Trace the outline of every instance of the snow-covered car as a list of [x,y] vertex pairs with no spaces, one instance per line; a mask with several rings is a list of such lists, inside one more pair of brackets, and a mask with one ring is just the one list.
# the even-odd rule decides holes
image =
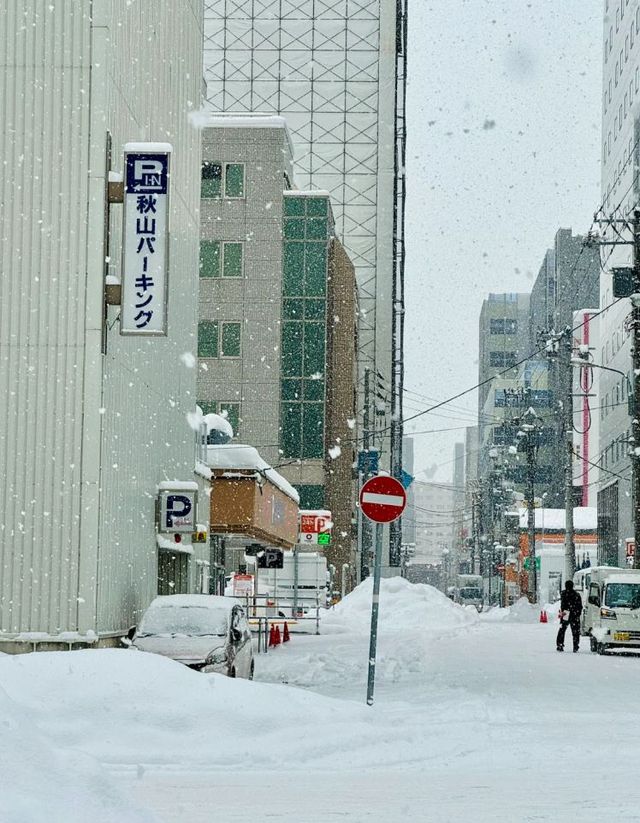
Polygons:
[[139,626],[130,632],[131,647],[146,652],[156,653],[173,659],[197,671],[222,673],[232,677],[253,678],[254,666],[251,635],[244,610],[235,598],[209,595],[169,595],[156,597],[145,612]]

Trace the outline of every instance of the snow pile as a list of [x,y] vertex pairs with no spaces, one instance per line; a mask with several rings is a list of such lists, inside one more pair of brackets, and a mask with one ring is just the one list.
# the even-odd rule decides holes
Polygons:
[[[0,748],[0,772],[2,776],[2,790],[0,794],[0,819],[4,823],[67,823],[84,820],[94,823],[149,823],[153,819],[147,813],[137,812],[131,808],[131,801],[120,798],[115,784],[106,777],[95,760],[65,745],[64,741],[51,739],[40,730],[30,711],[17,699],[11,697],[0,684],[0,726],[2,744]],[[11,685],[11,675],[16,668],[14,657],[1,656],[0,683]],[[39,714],[55,713],[55,707],[44,692],[40,699]],[[33,660],[41,655],[33,655]]]
[[[250,763],[256,768],[279,768],[289,752],[299,768],[333,763],[336,757],[330,742],[340,739],[342,748],[360,763],[369,763],[374,754],[360,741],[372,733],[370,712],[365,705],[358,707],[305,691],[196,672],[162,656],[129,649],[106,649],[82,651],[43,653],[0,658],[0,680],[8,696],[0,704],[2,791],[0,795],[0,820],[4,823],[73,823],[90,819],[92,823],[140,823],[144,818],[111,813],[109,803],[116,809],[117,790],[101,775],[98,763],[135,767],[183,764],[192,767],[221,768]],[[39,784],[33,802],[41,804],[49,816],[7,814],[24,797],[29,798],[31,782]],[[92,803],[89,787],[96,800],[86,815],[64,814],[66,800],[86,794],[82,803]],[[59,799],[59,817],[52,813]],[[313,741],[313,745],[300,746],[301,740]]]
[[529,603],[526,597],[521,597],[512,606],[504,608],[500,607],[495,607],[482,614],[481,619],[490,622],[502,622],[527,624],[528,623],[539,623],[541,608],[537,605]]
[[[410,583],[404,578],[398,576],[381,580],[380,593],[379,631],[396,633],[416,629],[455,628],[474,622],[473,614],[454,603],[441,592],[430,585]],[[322,630],[355,631],[369,633],[373,587],[373,580],[369,577],[326,614],[322,622]]]
[[[325,693],[341,694],[347,689],[364,689],[366,683],[372,596],[372,579],[368,578],[335,607],[322,616],[320,637],[295,637],[295,644],[304,644],[305,653],[297,652],[294,666],[286,650],[278,650],[258,660],[258,678],[273,682],[284,682],[309,688],[321,688]],[[477,611],[462,608],[430,585],[409,583],[405,578],[394,577],[381,580],[376,669],[376,684],[395,683],[424,675],[431,659],[433,642],[439,637],[470,629],[478,622]]]

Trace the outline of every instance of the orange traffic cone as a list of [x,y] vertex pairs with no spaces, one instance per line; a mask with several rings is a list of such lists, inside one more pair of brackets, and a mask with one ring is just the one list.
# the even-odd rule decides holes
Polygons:
[[275,640],[275,627],[272,623],[270,629],[269,633],[269,637],[268,646],[272,647],[276,645]]
[[275,626],[274,641],[274,645],[279,645],[281,642],[280,630],[278,625]]
[[286,621],[285,620],[283,627],[282,643],[287,642],[290,640],[290,636],[288,626]]

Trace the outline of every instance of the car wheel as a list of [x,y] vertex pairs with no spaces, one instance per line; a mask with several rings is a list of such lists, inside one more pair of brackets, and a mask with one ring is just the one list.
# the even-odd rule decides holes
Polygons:
[[252,660],[250,668],[250,670],[248,678],[249,680],[253,680],[254,678],[254,674],[255,664],[253,660]]
[[596,647],[596,651],[598,655],[603,655],[606,653],[606,649],[607,649],[606,645],[602,643],[597,643]]

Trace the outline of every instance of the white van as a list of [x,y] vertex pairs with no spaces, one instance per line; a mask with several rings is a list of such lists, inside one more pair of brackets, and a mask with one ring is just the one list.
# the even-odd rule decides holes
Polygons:
[[581,635],[585,636],[589,634],[586,628],[585,621],[587,614],[588,597],[591,580],[593,574],[602,572],[607,573],[612,573],[616,571],[627,571],[616,567],[603,565],[601,566],[593,566],[578,570],[573,577],[574,588],[581,596],[583,606],[583,610],[581,620]]
[[640,570],[630,569],[617,569],[604,567],[591,570],[586,608],[583,614],[585,634],[589,634],[591,641],[591,650],[603,655],[609,649],[640,649]]

